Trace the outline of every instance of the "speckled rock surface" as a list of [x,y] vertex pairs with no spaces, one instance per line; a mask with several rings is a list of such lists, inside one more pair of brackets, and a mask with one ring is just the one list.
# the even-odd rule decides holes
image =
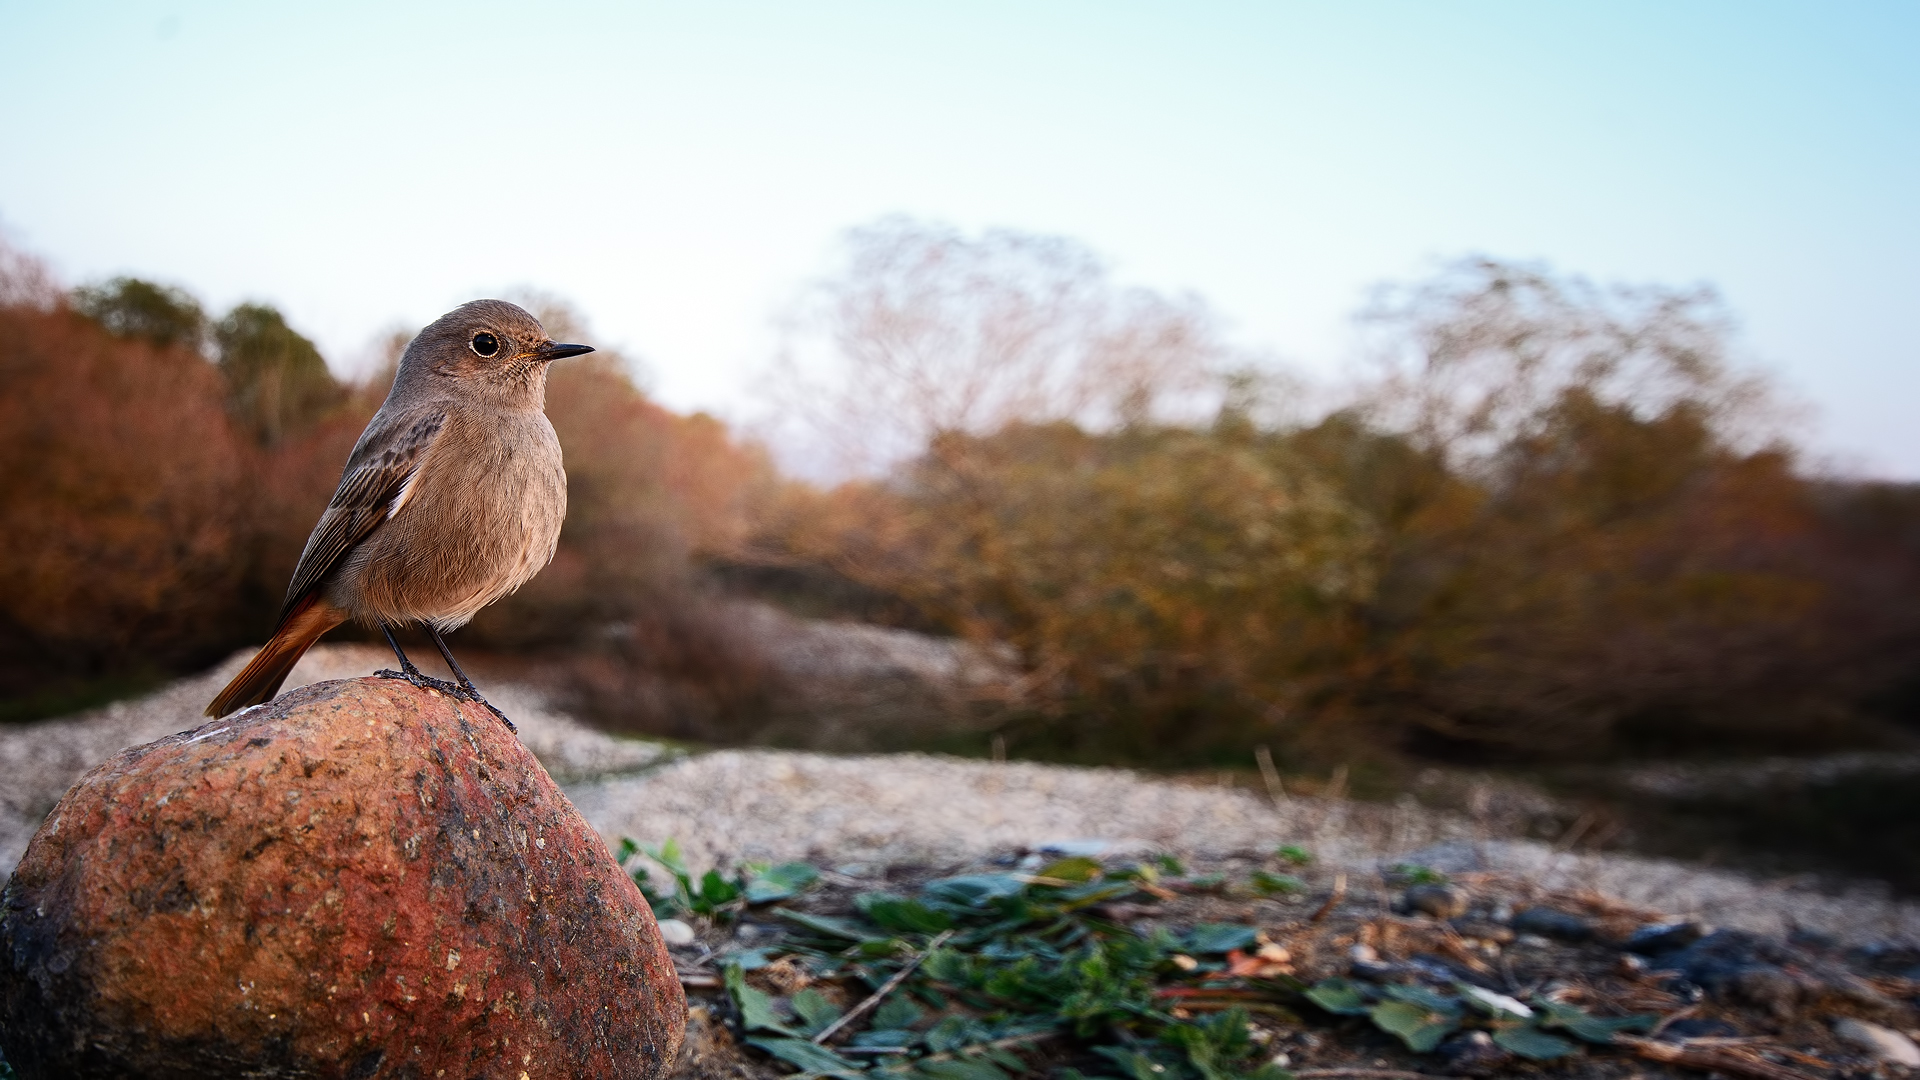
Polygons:
[[87,774],[60,802],[30,844],[0,904],[0,1047],[22,1077],[654,1077],[669,1069],[683,1034],[685,1001],[645,900],[529,751],[483,710],[387,679],[317,683],[264,706],[123,752]]

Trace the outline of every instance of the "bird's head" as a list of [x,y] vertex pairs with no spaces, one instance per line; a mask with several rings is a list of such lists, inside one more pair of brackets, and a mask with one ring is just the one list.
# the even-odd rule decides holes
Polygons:
[[464,385],[465,390],[505,401],[538,405],[543,402],[547,368],[553,360],[595,351],[589,345],[554,343],[534,316],[514,303],[483,298],[460,306],[424,328],[407,348],[400,365],[400,379],[452,379]]

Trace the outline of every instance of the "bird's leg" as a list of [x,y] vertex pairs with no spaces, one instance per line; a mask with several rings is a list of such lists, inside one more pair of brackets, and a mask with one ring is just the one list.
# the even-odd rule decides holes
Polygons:
[[486,708],[505,724],[510,731],[517,732],[517,728],[502,712],[483,697],[456,661],[437,629],[428,623],[428,631],[446,663],[462,689],[470,699]]
[[397,672],[389,669],[377,670],[374,674],[379,677],[399,679],[408,682],[418,688],[433,690],[457,697],[462,696],[464,692],[462,688],[452,683],[425,675],[407,657],[385,622],[379,624],[384,637],[401,664],[401,670]]

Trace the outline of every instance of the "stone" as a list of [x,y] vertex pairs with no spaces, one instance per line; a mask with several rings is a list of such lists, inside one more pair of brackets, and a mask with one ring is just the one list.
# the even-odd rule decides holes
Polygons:
[[693,945],[697,939],[694,929],[690,924],[678,919],[665,919],[658,922],[659,931],[664,942],[670,946],[686,946]]
[[1487,1032],[1479,1030],[1457,1032],[1445,1040],[1437,1049],[1450,1074],[1459,1076],[1488,1077],[1508,1072],[1513,1057],[1495,1044]]
[[1471,897],[1466,890],[1452,884],[1429,884],[1415,886],[1406,890],[1402,901],[1408,911],[1422,913],[1441,920],[1453,919],[1465,915],[1471,903]]
[[1586,941],[1593,936],[1594,926],[1591,921],[1579,916],[1546,907],[1532,907],[1513,915],[1510,925],[1514,931],[1574,943]]
[[1920,1047],[1906,1035],[1880,1025],[1853,1018],[1843,1018],[1835,1021],[1833,1027],[1836,1038],[1868,1054],[1878,1061],[1912,1067],[1920,1068]]
[[1887,1017],[1900,1011],[1899,1004],[1845,968],[1783,940],[1736,929],[1720,929],[1701,938],[1685,948],[1659,957],[1658,965],[1723,1001],[1764,1009],[1783,1021],[1817,1005]]
[[1463,917],[1450,920],[1450,926],[1464,939],[1481,941],[1501,945],[1513,944],[1517,936],[1514,930],[1506,925],[1488,920]]
[[1662,1041],[1683,1042],[1692,1039],[1723,1038],[1739,1037],[1742,1033],[1738,1027],[1723,1019],[1703,1017],[1682,1017],[1666,1025],[1658,1036]]
[[0,1047],[21,1078],[256,1076],[260,1077],[656,1078],[670,1070],[683,1036],[687,1004],[653,918],[636,886],[526,748],[486,710],[388,679],[315,683],[270,703],[122,753],[83,776],[45,819],[0,899]]
[[1698,923],[1690,920],[1642,925],[1620,945],[1625,951],[1650,956],[1654,956],[1688,947],[1705,935],[1707,930]]

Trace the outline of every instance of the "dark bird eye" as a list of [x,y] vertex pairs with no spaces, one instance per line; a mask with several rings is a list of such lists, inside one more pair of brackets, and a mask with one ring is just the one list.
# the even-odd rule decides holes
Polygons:
[[489,332],[483,331],[473,336],[470,342],[470,349],[481,357],[493,357],[499,350],[499,342],[496,336]]

